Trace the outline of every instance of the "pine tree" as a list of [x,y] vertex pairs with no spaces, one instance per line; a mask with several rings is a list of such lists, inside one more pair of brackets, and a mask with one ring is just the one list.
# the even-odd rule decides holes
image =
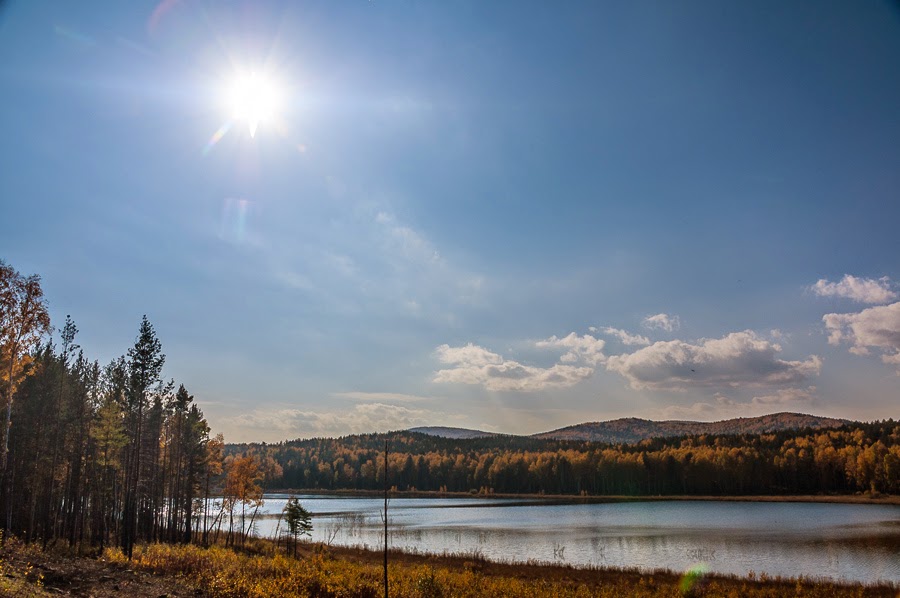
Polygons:
[[311,520],[311,513],[304,508],[296,497],[290,497],[283,510],[283,514],[288,527],[288,531],[293,541],[293,548],[294,556],[296,556],[297,543],[300,536],[304,536],[311,537],[311,533],[313,528]]
[[127,405],[126,412],[126,431],[129,437],[128,458],[126,462],[126,484],[124,501],[121,545],[126,555],[131,556],[137,533],[139,503],[149,481],[145,478],[144,445],[145,410],[148,406],[150,389],[160,382],[160,375],[165,359],[160,343],[151,324],[145,315],[142,320],[135,346],[128,350],[128,384],[126,394]]

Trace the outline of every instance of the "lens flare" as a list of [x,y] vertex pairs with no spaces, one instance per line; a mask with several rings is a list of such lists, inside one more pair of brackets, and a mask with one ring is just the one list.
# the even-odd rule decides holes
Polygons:
[[247,232],[247,220],[250,207],[250,201],[242,198],[226,198],[223,207],[220,236],[224,240],[239,244],[244,242]]
[[232,126],[232,121],[227,121],[215,132],[207,143],[202,151],[203,155],[206,156],[212,149],[228,132]]
[[84,47],[92,47],[97,45],[97,41],[95,39],[88,35],[73,29],[60,25],[54,25],[54,32],[59,36]]
[[698,563],[688,569],[682,577],[680,583],[680,589],[683,595],[692,591],[703,579],[709,568],[706,563]]

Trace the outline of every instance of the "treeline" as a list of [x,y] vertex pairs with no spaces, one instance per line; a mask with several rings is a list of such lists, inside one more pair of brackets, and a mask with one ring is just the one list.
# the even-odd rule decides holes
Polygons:
[[[261,500],[262,464],[253,459],[224,459],[222,436],[212,437],[202,412],[184,386],[161,378],[165,355],[151,323],[144,316],[134,344],[125,354],[104,365],[88,358],[77,344],[77,325],[68,317],[54,341],[46,302],[37,276],[24,276],[0,259],[0,393],[4,425],[0,425],[0,528],[26,541],[40,541],[45,545],[62,540],[72,545],[104,546],[116,543],[130,556],[135,544],[142,541],[207,542],[213,528],[219,529],[227,514],[233,524],[236,505],[248,506]],[[209,497],[222,497],[214,513]]]
[[231,453],[272,459],[282,467],[284,475],[269,482],[270,488],[375,490],[384,486],[384,440],[389,440],[388,483],[398,490],[595,495],[760,495],[873,492],[900,494],[900,422],[889,421],[854,424],[831,429],[785,431],[755,435],[697,436],[649,440],[636,444],[615,445],[506,436],[460,440],[407,432],[328,439],[301,440],[271,445],[229,445],[226,450]]

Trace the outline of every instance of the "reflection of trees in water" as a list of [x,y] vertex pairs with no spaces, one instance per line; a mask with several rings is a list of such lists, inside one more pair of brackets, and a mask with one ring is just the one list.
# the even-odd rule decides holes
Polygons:
[[562,561],[565,560],[565,555],[564,557],[566,546],[561,544],[558,542],[554,542],[553,547],[553,556],[554,560],[558,560]]
[[390,532],[391,538],[395,538],[399,540],[408,541],[415,541],[419,542],[423,541],[424,537],[423,531],[419,529],[413,529],[400,527],[394,529]]
[[590,544],[598,563],[606,561],[606,557],[605,553],[606,545],[600,537],[595,537],[590,540]]
[[324,540],[327,545],[331,545],[338,536],[345,538],[357,538],[362,537],[363,528],[368,524],[368,518],[364,513],[358,512],[350,512],[337,515],[331,518],[327,524],[323,527]]

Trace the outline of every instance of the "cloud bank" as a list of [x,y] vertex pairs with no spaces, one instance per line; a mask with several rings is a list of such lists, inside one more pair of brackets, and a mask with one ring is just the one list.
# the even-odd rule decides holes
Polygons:
[[358,401],[366,402],[370,401],[377,402],[391,401],[396,402],[426,402],[433,401],[434,398],[401,393],[349,391],[347,392],[338,392],[332,393],[332,396]]
[[[558,362],[549,367],[526,365],[474,344],[456,347],[443,344],[436,349],[435,356],[440,362],[449,366],[436,372],[432,381],[440,383],[460,383],[479,386],[493,391],[533,391],[569,387],[593,376],[600,366],[605,365],[607,370],[622,375],[633,389],[681,391],[692,389],[712,389],[784,387],[803,383],[821,371],[821,359],[814,354],[803,360],[786,360],[779,357],[783,347],[771,338],[764,338],[749,330],[731,333],[719,339],[702,339],[694,343],[678,340],[650,343],[644,338],[613,328],[604,328],[626,341],[648,345],[633,352],[610,356],[604,353],[605,341],[586,334],[581,336],[574,332],[564,337],[553,336],[533,343],[534,348],[560,352]],[[765,395],[773,403],[778,394]],[[760,403],[766,397],[758,397]]]
[[707,420],[726,419],[736,417],[750,417],[768,414],[777,411],[805,410],[817,401],[815,385],[804,388],[793,388],[779,389],[769,394],[755,397],[748,401],[738,401],[718,393],[711,402],[696,402],[689,406],[673,405],[660,410],[661,416],[665,419],[692,419]]
[[440,412],[381,403],[367,403],[356,405],[348,410],[334,411],[314,411],[295,409],[259,410],[227,419],[228,424],[241,428],[283,433],[284,437],[334,437],[350,434],[357,434],[406,429],[414,426],[433,425],[437,422],[460,422],[462,417]]
[[696,344],[678,340],[658,342],[632,353],[609,357],[606,368],[623,375],[634,389],[672,390],[685,390],[693,388],[729,388],[741,386],[761,387],[768,386],[784,386],[803,382],[820,371],[821,359],[814,355],[803,361],[790,361],[779,359],[778,355],[782,350],[780,345],[760,337],[751,331],[730,333],[721,339],[703,339]]

